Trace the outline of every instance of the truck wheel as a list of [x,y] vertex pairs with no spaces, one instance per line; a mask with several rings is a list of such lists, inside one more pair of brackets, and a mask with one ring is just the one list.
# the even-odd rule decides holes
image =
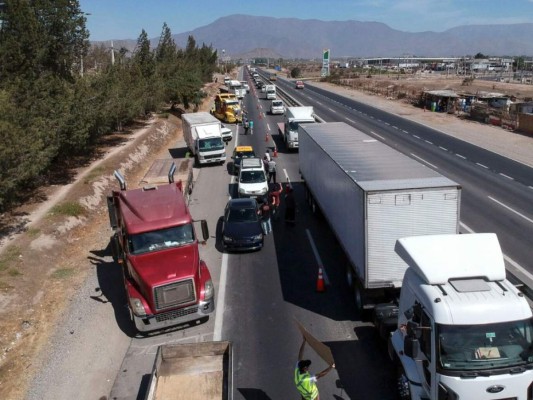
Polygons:
[[402,366],[400,364],[397,368],[397,381],[398,399],[401,400],[409,400],[411,399],[411,395],[410,391],[409,382]]
[[357,311],[361,317],[363,315],[364,307],[363,309],[364,303],[364,297],[363,290],[360,285],[359,283],[355,283],[354,286],[354,300]]

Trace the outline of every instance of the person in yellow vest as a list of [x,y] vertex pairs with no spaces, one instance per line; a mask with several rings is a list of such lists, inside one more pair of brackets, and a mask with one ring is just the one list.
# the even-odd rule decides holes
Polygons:
[[312,361],[303,359],[303,354],[306,342],[305,336],[299,351],[298,360],[294,373],[295,385],[301,396],[301,400],[320,400],[319,393],[316,383],[318,379],[326,375],[329,371],[335,367],[335,363],[330,366],[316,375],[311,375],[309,372],[309,367]]

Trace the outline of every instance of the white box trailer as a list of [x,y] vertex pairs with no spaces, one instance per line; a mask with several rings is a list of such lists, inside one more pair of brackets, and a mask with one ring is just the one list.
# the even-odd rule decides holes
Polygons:
[[366,134],[342,122],[333,123],[307,124],[299,126],[299,158],[300,172],[307,188],[308,200],[314,211],[318,207],[322,212],[341,245],[349,261],[346,273],[348,282],[354,289],[356,303],[359,308],[370,308],[384,297],[398,297],[407,265],[394,251],[396,239],[410,236],[458,233],[461,187],[456,183]]
[[221,131],[222,127],[220,121],[207,112],[198,112],[196,113],[187,113],[182,115],[183,131],[184,138],[187,145],[196,159],[197,164],[222,163],[226,162],[226,153]]

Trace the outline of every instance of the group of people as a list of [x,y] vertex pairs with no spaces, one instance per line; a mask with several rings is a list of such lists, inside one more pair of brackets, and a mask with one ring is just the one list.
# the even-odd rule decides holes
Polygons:
[[[281,183],[277,183],[274,178],[274,182],[269,187],[269,192],[257,201],[260,203],[259,212],[264,233],[268,234],[272,232],[272,226],[271,219],[276,218],[277,220],[278,211],[281,201],[281,195],[283,192],[283,187]],[[285,189],[285,194],[284,198],[285,202],[285,222],[294,224],[295,220],[296,206],[293,189],[290,185],[287,185]]]
[[276,181],[276,162],[275,162],[270,154],[269,150],[267,148],[267,150],[264,157],[263,156],[263,161],[265,170],[267,173],[267,179],[268,183],[269,183],[273,182],[275,185]]

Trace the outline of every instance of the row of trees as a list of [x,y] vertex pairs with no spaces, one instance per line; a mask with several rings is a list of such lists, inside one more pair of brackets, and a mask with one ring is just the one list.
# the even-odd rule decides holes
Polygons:
[[[189,37],[186,49],[178,48],[174,42],[169,27],[164,23],[159,44],[152,50],[145,30],[140,33],[136,48],[131,55],[123,49],[117,53],[117,62],[112,63],[107,49],[90,45],[85,15],[77,0],[5,0],[0,12],[0,150],[0,212],[5,211],[20,201],[32,188],[46,183],[49,173],[60,163],[91,153],[102,136],[120,129],[137,118],[158,110],[167,105],[182,104],[186,107],[201,103],[203,83],[211,80],[216,68],[217,54],[212,48],[205,45],[198,47],[193,37]],[[84,62],[104,55],[108,55],[97,70],[83,69]]]

